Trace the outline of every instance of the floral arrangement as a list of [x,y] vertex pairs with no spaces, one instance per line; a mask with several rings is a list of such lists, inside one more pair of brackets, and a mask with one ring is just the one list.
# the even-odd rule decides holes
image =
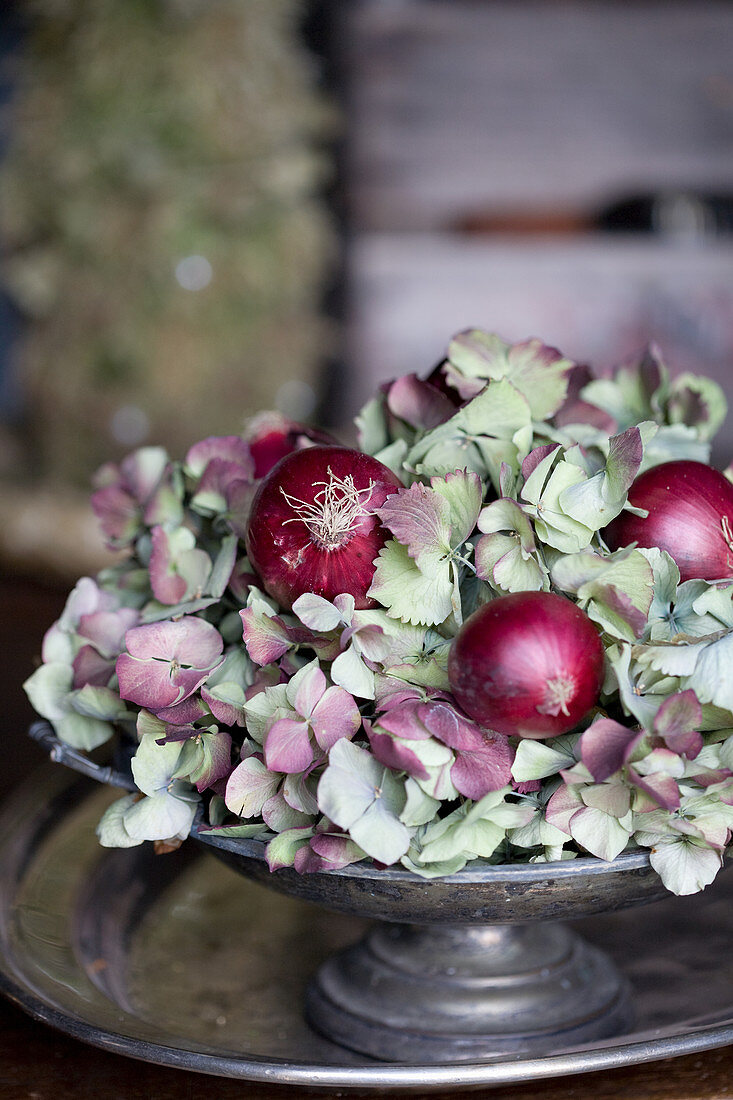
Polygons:
[[300,873],[338,868],[366,858],[427,877],[458,873],[466,864],[558,861],[589,854],[607,861],[640,846],[671,892],[692,893],[710,883],[721,866],[733,823],[733,484],[709,464],[710,440],[725,416],[725,397],[713,381],[687,374],[672,378],[655,349],[603,379],[534,338],[515,345],[476,329],[454,337],[442,362],[425,379],[410,374],[384,386],[357,418],[359,450],[270,413],[255,419],[244,435],[203,439],[178,463],[161,448],[147,447],[98,472],[92,504],[118,560],[94,579],[81,579],[43,643],[43,662],[24,685],[34,706],[67,745],[89,751],[115,736],[134,740],[133,791],[111,804],[98,826],[102,845],[176,847],[187,835],[200,808],[203,831],[262,840],[271,871],[290,866]]

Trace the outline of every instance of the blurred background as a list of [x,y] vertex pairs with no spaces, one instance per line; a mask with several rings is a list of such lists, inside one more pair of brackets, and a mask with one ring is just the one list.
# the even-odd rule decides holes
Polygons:
[[[85,505],[89,480],[97,465],[145,443],[164,443],[175,456],[204,435],[240,432],[246,417],[268,406],[348,435],[351,418],[379,382],[401,373],[429,371],[454,331],[483,326],[513,341],[535,335],[603,371],[656,340],[673,370],[703,370],[733,392],[733,8],[726,0],[87,0],[14,0],[0,16],[0,284],[0,555],[9,568],[71,578],[95,565],[101,550]],[[733,456],[733,428],[727,426],[715,456],[723,464]]]

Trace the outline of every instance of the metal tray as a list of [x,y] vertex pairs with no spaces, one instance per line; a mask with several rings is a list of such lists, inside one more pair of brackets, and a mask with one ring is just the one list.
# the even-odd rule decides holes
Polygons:
[[301,1007],[307,979],[327,956],[362,935],[365,923],[269,891],[247,881],[193,843],[170,855],[156,857],[148,846],[120,851],[99,849],[93,830],[105,806],[119,794],[48,763],[7,802],[0,816],[0,988],[33,1016],[95,1046],[156,1063],[246,1080],[344,1090],[470,1089],[614,1067],[713,1048],[733,1042],[733,876],[729,870],[705,894],[685,899],[669,898],[644,907],[575,922],[587,940],[605,948],[633,984],[637,1013],[636,1030],[621,1037],[532,1059],[518,1057],[467,1065],[383,1064],[344,1050],[313,1034],[302,1020]]

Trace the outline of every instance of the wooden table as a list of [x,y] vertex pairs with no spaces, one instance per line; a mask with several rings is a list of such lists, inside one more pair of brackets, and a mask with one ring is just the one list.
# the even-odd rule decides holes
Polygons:
[[[32,1019],[4,998],[0,998],[0,1100],[150,1100],[192,1100],[203,1096],[210,1100],[232,1100],[247,1097],[256,1100],[283,1100],[287,1095],[304,1100],[338,1093],[255,1084],[195,1074],[141,1062],[93,1048],[65,1036]],[[19,686],[32,669],[44,632],[63,607],[64,593],[61,588],[42,584],[32,579],[6,576],[0,580],[0,673],[3,703],[2,712],[3,776],[7,784],[15,785],[44,759],[41,751],[24,734],[33,715]],[[733,1046],[697,1055],[663,1060],[632,1068],[588,1074],[466,1094],[487,1096],[492,1100],[644,1100],[720,1100],[733,1097]],[[430,1093],[434,1100],[452,1100],[456,1092]]]

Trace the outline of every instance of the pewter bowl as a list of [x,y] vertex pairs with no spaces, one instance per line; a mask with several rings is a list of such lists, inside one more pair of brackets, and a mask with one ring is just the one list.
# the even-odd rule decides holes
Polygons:
[[[207,831],[199,814],[191,836],[239,872],[265,886],[333,910],[379,922],[360,942],[327,960],[312,979],[304,1006],[308,1021],[327,1038],[353,1050],[387,1061],[432,1063],[473,1062],[537,1056],[623,1034],[634,1026],[633,992],[606,954],[560,922],[655,901],[667,893],[644,852],[625,853],[609,864],[593,857],[543,864],[473,865],[456,874],[430,881],[405,870],[379,869],[367,862],[337,870],[301,875],[289,868],[269,872],[263,842],[223,837]],[[48,726],[39,722],[30,732],[58,761],[112,785],[131,788],[129,776],[110,768],[103,769],[59,743]]]
[[305,1008],[308,1021],[328,1038],[354,1050],[388,1061],[457,1062],[535,1055],[624,1033],[634,1025],[632,992],[607,955],[558,922],[654,901],[666,892],[643,852],[624,854],[610,864],[587,857],[553,864],[477,866],[443,878],[427,880],[405,870],[380,870],[369,864],[356,864],[337,871],[300,875],[290,868],[269,872],[262,842],[225,838],[205,831],[197,821],[191,834],[239,872],[266,886],[334,910],[380,922],[360,942],[325,962],[310,983]]

